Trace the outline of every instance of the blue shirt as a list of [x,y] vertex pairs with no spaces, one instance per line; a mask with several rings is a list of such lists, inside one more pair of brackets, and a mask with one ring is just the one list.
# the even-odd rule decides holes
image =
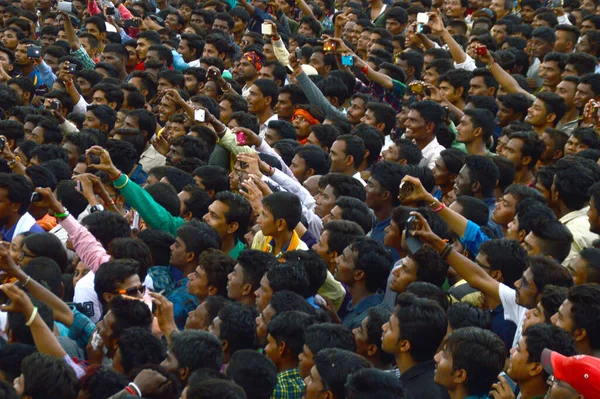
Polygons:
[[464,235],[460,239],[465,247],[474,257],[478,255],[480,245],[484,242],[491,239],[480,229],[482,228],[468,219]]
[[367,315],[368,309],[378,306],[382,302],[384,297],[384,293],[379,293],[371,295],[365,298],[355,305],[353,304],[352,300],[348,303],[347,312],[343,319],[341,324],[351,330],[360,326],[363,320]]
[[[7,232],[6,227],[7,226],[3,226],[0,230],[0,234],[2,234],[2,240],[6,242],[11,242],[15,231],[15,229],[18,223],[18,220]],[[36,223],[35,222],[29,230],[30,232],[35,233],[42,233],[46,231],[40,226]]]
[[[391,217],[375,224],[371,230],[368,235],[369,237],[378,241],[384,244],[385,230],[390,224],[391,222]],[[392,263],[390,266],[394,264],[398,260],[400,259],[398,252],[394,248],[386,246],[386,248],[392,257]]]
[[136,168],[131,174],[129,177],[131,181],[132,181],[139,185],[143,185],[147,182],[148,175],[143,169],[142,165],[138,164]]
[[496,199],[493,197],[489,197],[491,198],[483,199],[483,202],[488,206],[489,212],[489,216],[488,225],[487,225],[490,229],[496,233],[498,239],[503,237],[503,233],[501,227],[492,220],[492,215],[496,205]]

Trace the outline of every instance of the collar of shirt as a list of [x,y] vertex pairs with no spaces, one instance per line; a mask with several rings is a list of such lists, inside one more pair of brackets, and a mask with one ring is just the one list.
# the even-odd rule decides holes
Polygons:
[[560,218],[559,220],[562,224],[566,224],[573,220],[582,217],[586,217],[587,219],[587,213],[589,209],[589,206],[587,206],[583,208],[578,210],[572,211]]
[[367,310],[367,309],[375,306],[382,302],[384,294],[382,293],[377,293],[370,296],[366,297],[358,303],[359,304],[354,305],[351,300],[348,305],[348,313],[352,312],[357,313],[361,313]]
[[429,372],[435,369],[435,362],[432,358],[432,360],[426,361],[422,363],[417,364],[409,369],[402,373],[400,377],[403,381],[417,377],[422,374]]

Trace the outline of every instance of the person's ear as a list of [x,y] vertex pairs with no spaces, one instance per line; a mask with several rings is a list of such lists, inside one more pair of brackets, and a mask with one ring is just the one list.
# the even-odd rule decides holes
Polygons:
[[471,182],[471,188],[473,193],[479,192],[481,190],[481,186],[480,182],[475,181],[477,182]]
[[499,282],[503,280],[502,272],[499,270],[493,270],[490,275],[494,280],[499,281]]
[[564,152],[563,149],[560,149],[555,151],[553,156],[552,158],[553,160],[557,160],[563,157],[564,156]]
[[103,293],[103,298],[107,304],[111,302],[111,301],[114,296],[114,294],[108,293]]
[[178,370],[178,373],[180,381],[187,381],[190,375],[190,369],[187,367],[183,368],[179,368]]
[[117,103],[115,102],[109,102],[108,105],[110,107],[115,110],[116,110],[117,106]]
[[194,262],[193,261],[196,255],[192,252],[186,252],[184,256],[185,261],[188,263]]
[[272,97],[270,96],[266,96],[268,97],[264,97],[264,100],[265,106],[271,107],[270,106],[272,102]]
[[454,376],[454,383],[457,384],[463,384],[467,382],[468,377],[467,373],[465,369],[460,369],[453,372]]
[[186,211],[185,213],[181,215],[182,218],[187,221],[191,221],[193,216],[191,212],[190,211]]
[[369,345],[368,344],[367,351],[367,356],[372,357],[377,353],[378,349],[376,345],[371,345],[373,344]]
[[208,285],[207,288],[208,296],[214,296],[218,294],[218,288],[213,285]]
[[335,259],[339,256],[338,255],[337,251],[332,251],[327,255],[328,257],[328,261],[327,259],[328,264],[333,264],[335,263]]
[[483,132],[483,129],[481,128],[476,128],[473,133],[474,138],[475,137],[479,137],[482,136]]
[[449,174],[448,177],[450,181],[450,182],[454,183],[455,179],[457,178],[457,174]]
[[398,342],[398,347],[400,352],[408,353],[409,352],[411,348],[411,344],[410,343],[408,340],[400,340],[399,344]]
[[463,97],[464,89],[463,87],[459,87],[455,89],[455,93],[458,98],[462,98]]
[[284,231],[286,228],[287,230],[287,225],[284,219],[279,219],[277,220],[276,220],[275,224],[278,231]]
[[[238,230],[239,226],[240,225],[236,222],[233,222],[228,224],[227,231],[228,234],[232,234],[234,233]],[[214,193],[214,190],[213,191]]]
[[526,166],[530,164],[532,160],[531,156],[523,156],[521,160],[522,165],[524,165]]
[[228,350],[229,346],[228,340],[222,340],[222,346],[224,354]]
[[435,128],[435,124],[432,122],[425,124],[426,133],[427,132],[429,134],[433,134]]
[[[108,125],[104,124],[102,126],[101,124],[102,130],[103,131],[109,132],[108,131],[110,130]],[[66,111],[65,109],[64,111]]]
[[587,330],[583,329],[584,328],[579,328],[574,331],[573,336],[576,342],[580,342],[589,337],[588,336]]
[[363,270],[355,270],[354,273],[354,280],[357,281],[365,279],[365,274]]
[[367,160],[370,155],[370,151],[367,149],[364,150],[363,160]]
[[354,164],[354,159],[352,155],[349,155],[344,158],[344,164],[347,166],[353,166]]
[[524,242],[525,238],[527,234],[525,230],[521,229],[517,232],[517,237],[519,242]]
[[556,114],[555,113],[551,113],[546,116],[546,121],[551,124],[552,123],[554,122],[556,118]]
[[543,371],[543,368],[541,362],[535,362],[529,365],[529,375],[533,377],[540,375]]
[[242,285],[242,296],[250,296],[254,291],[251,285],[247,283]]

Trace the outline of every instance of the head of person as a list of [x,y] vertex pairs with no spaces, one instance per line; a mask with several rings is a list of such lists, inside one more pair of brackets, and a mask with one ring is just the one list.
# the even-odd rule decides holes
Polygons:
[[255,349],[256,339],[256,325],[255,320],[258,314],[255,308],[236,302],[228,304],[222,308],[214,319],[209,327],[209,331],[221,340],[225,356],[224,361],[227,363],[231,356],[240,350],[247,349]]
[[529,309],[535,308],[540,299],[545,286],[550,284],[565,287],[571,287],[573,284],[572,277],[566,269],[558,263],[550,258],[539,256],[531,256],[526,259],[527,266],[520,279],[515,282],[516,296],[516,303]]
[[383,325],[388,322],[392,314],[389,310],[378,307],[369,308],[366,316],[358,327],[352,330],[356,345],[356,353],[370,360],[373,364],[386,367],[395,362],[394,355],[386,352],[382,350],[382,341]]
[[552,316],[557,313],[559,308],[567,298],[569,288],[551,285],[547,285],[543,290],[539,301],[535,307],[526,311],[522,329],[524,331],[531,326],[537,324],[552,324]]
[[331,220],[324,225],[319,241],[311,248],[330,266],[330,272],[332,268],[335,270],[335,260],[354,239],[365,234],[363,229],[355,222],[348,220]]
[[584,248],[575,259],[570,262],[568,269],[572,276],[575,285],[579,285],[587,283],[598,283],[600,280],[600,274],[598,274],[600,265],[600,249],[594,248]]
[[306,313],[295,311],[286,311],[275,316],[269,323],[267,327],[267,345],[265,348],[265,353],[277,367],[278,373],[291,366],[296,367],[298,363],[298,358],[304,347],[304,335],[307,328],[314,323],[314,318]]
[[270,399],[277,384],[277,370],[273,362],[267,357],[254,350],[248,350],[246,349],[237,351],[233,354],[227,366],[226,375],[234,381],[238,385],[243,388],[247,396],[257,399]]
[[416,281],[428,282],[440,287],[444,283],[447,272],[449,266],[437,252],[427,247],[422,247],[418,251],[403,258],[401,267],[394,269],[392,273],[392,277],[389,287],[392,291],[400,293],[405,292],[406,288],[412,283]]
[[166,345],[146,328],[138,327],[132,327],[122,331],[117,342],[118,348],[115,353],[112,365],[113,369],[125,375],[129,375],[134,368],[149,364],[159,365],[166,358]]
[[363,140],[357,136],[351,135],[339,135],[331,147],[330,152],[331,167],[330,165],[330,172],[341,173],[348,173],[351,171],[358,169],[363,160],[365,148]]
[[406,129],[406,138],[420,142],[428,143],[429,141],[433,140],[443,122],[443,116],[444,112],[442,106],[435,102],[426,100],[424,101],[414,102],[409,105],[409,111],[407,119],[405,123]]
[[[224,253],[217,248],[211,248],[204,248],[199,252],[198,265],[193,273],[188,274],[189,281],[187,289],[188,293],[202,299],[208,296],[220,295],[227,296],[227,287],[228,275],[234,268],[235,262],[228,254]],[[196,251],[201,248],[192,248]],[[186,244],[186,249],[189,248]]]
[[383,399],[404,399],[408,397],[408,393],[398,378],[391,373],[373,368],[362,368],[349,375],[346,382],[346,399],[366,399],[372,396]]
[[532,226],[535,220],[544,218],[550,220],[556,220],[556,216],[552,210],[552,209],[536,200],[532,199],[527,199],[520,202],[517,206],[517,210],[513,221],[509,223],[506,237],[523,243],[525,238],[532,229]]
[[29,206],[31,194],[33,191],[33,187],[30,181],[25,176],[14,174],[0,173],[0,202],[2,205],[0,208],[0,220],[7,221],[11,218],[18,220],[19,217],[24,214]]
[[[319,146],[313,145],[307,145],[296,148],[293,160],[290,165],[290,169],[298,181],[302,183],[308,178],[314,175],[323,175],[327,174],[330,168],[330,161],[328,153],[324,149]],[[334,132],[334,129],[326,129],[327,125],[314,125],[323,127],[318,129],[319,133]],[[315,134],[316,130],[312,131],[311,135]],[[332,137],[332,142],[336,139]]]
[[579,355],[567,357],[560,354],[549,349],[545,349],[542,353],[542,364],[544,369],[551,377],[551,384],[546,397],[549,399],[572,398],[580,399],[595,396],[600,391],[600,387],[597,383],[598,379],[597,372],[600,363],[594,356]]
[[478,140],[483,143],[487,143],[487,142],[493,133],[495,128],[495,122],[493,113],[486,109],[477,108],[466,110],[457,127],[456,126],[458,132],[457,141],[469,144]]
[[243,297],[254,296],[255,291],[260,287],[260,281],[270,266],[275,263],[275,258],[269,253],[261,251],[248,249],[241,252],[233,269],[228,275],[227,292],[228,298],[234,301],[242,301]]
[[566,104],[562,97],[555,93],[549,92],[542,92],[537,94],[536,99],[528,110],[524,121],[535,127],[546,126],[556,126],[566,112]]
[[219,371],[223,363],[224,355],[221,341],[214,335],[206,331],[186,330],[179,333],[180,334],[173,335],[171,345],[168,351],[165,360],[160,364],[168,371],[176,375],[180,381],[185,383],[193,372],[200,369],[210,369],[215,371]]
[[389,266],[391,263],[391,256],[382,243],[373,239],[364,237],[356,237],[352,243],[344,249],[341,255],[336,258],[336,271],[335,276],[337,280],[352,287],[356,284],[362,285],[367,291],[373,293],[384,288],[389,274]]
[[384,161],[376,164],[371,168],[371,175],[367,182],[366,191],[366,205],[375,210],[383,208],[381,206],[395,206],[399,205],[398,195],[399,193],[399,186],[404,176],[403,167],[398,164]]
[[56,398],[73,399],[77,398],[77,378],[72,368],[65,362],[61,359],[57,359],[49,355],[41,353],[34,353],[23,360],[21,367],[22,373],[14,382],[15,391],[19,397],[26,398]]
[[530,255],[541,255],[550,257],[559,262],[563,262],[570,252],[571,244],[573,240],[573,235],[567,227],[557,220],[535,220],[531,226],[531,230],[524,239],[523,246]]
[[258,219],[258,224],[260,224],[263,234],[267,236],[278,235],[292,231],[300,221],[302,212],[299,199],[296,195],[286,192],[277,192],[267,196],[263,200],[263,210]]
[[454,182],[454,191],[457,196],[464,195],[470,195],[483,198],[489,198],[493,196],[493,191],[499,176],[499,172],[498,168],[492,160],[485,156],[473,155],[468,155],[464,164]]
[[304,378],[309,377],[312,368],[315,364],[315,355],[328,348],[336,348],[346,350],[351,352],[355,352],[356,348],[354,336],[350,330],[340,325],[329,323],[321,323],[310,326],[306,329],[305,336],[305,341],[302,352],[299,356],[299,363],[300,375]]
[[515,240],[503,239],[494,239],[485,242],[481,245],[479,253],[476,258],[478,265],[486,271],[490,276],[506,285],[510,287],[514,287],[515,282],[520,278],[526,267],[527,254],[523,247]]
[[521,201],[531,198],[536,200],[543,204],[547,204],[543,195],[538,191],[530,187],[520,184],[511,184],[504,192],[502,199],[496,202],[496,206],[492,214],[492,219],[494,222],[503,226],[507,226],[514,218],[516,214],[516,208]]
[[309,279],[306,270],[297,262],[284,263],[274,262],[268,269],[260,281],[260,287],[255,291],[256,305],[259,311],[262,313],[271,301],[273,294],[283,290],[293,292],[305,298],[309,289]]

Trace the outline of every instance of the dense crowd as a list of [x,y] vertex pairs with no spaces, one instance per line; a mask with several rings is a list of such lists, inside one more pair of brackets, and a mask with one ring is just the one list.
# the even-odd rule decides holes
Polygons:
[[0,2],[0,399],[99,399],[140,397],[154,399],[600,399],[600,0],[222,0],[21,0]]

